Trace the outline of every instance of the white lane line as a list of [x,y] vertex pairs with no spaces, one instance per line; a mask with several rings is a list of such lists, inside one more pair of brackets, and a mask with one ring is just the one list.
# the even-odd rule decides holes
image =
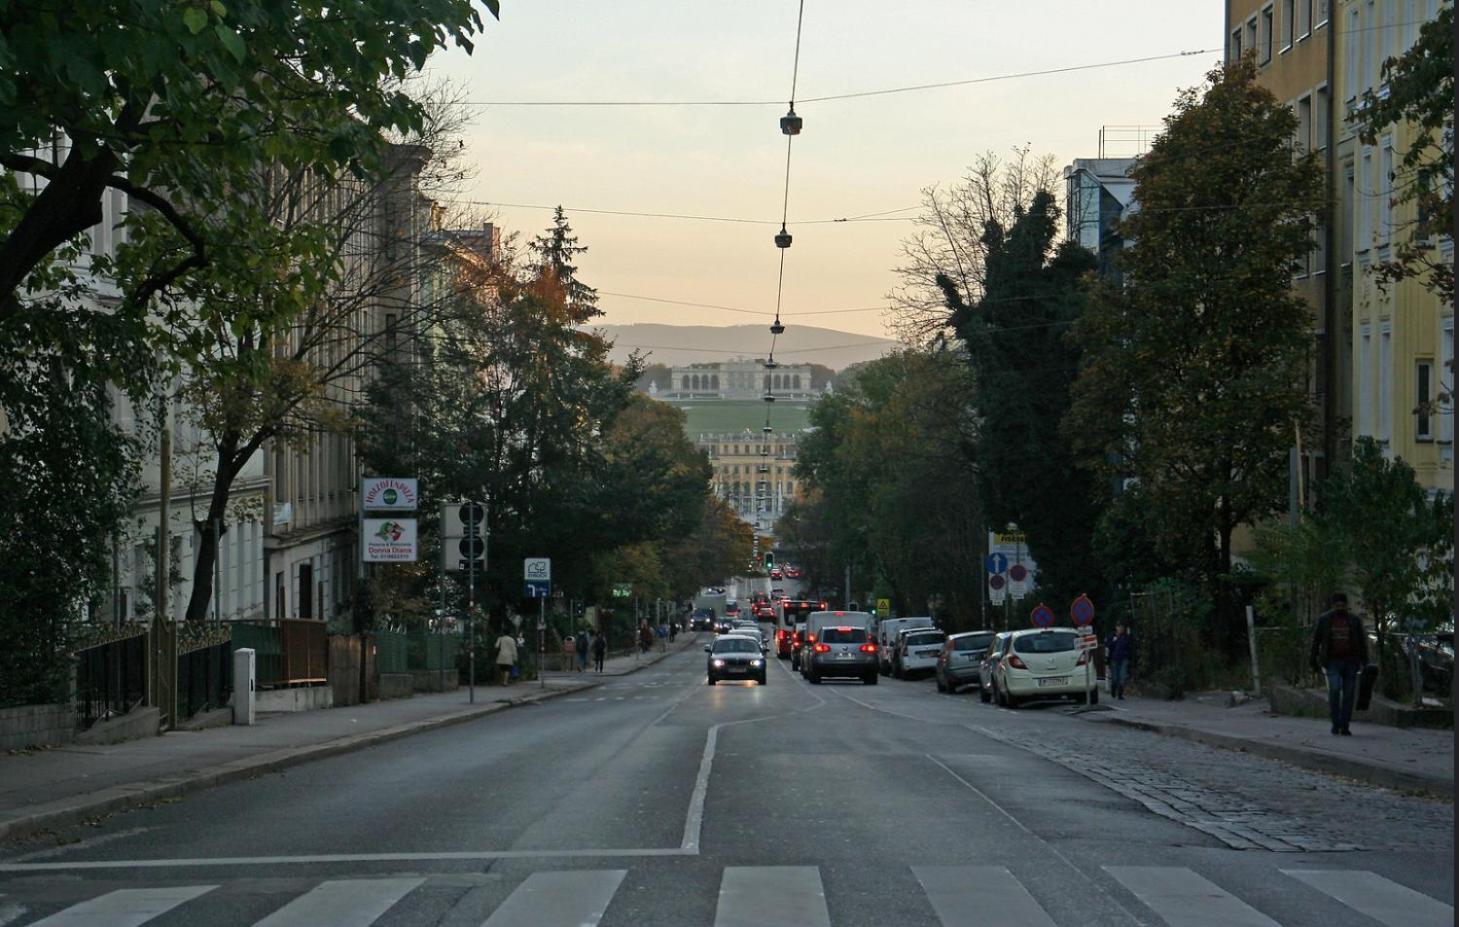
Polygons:
[[913,871],[944,927],[1056,927],[1055,923],[1021,883],[1006,868],[986,866],[912,866]]
[[718,731],[721,725],[716,724],[709,728],[687,813],[681,849],[688,852],[698,853],[702,829],[705,802],[717,740]]
[[107,834],[104,834],[88,839],[35,851],[10,858],[11,862],[27,862],[54,857],[92,848],[147,832],[154,828],[148,827],[135,827]]
[[818,867],[726,867],[723,873],[713,927],[765,927],[772,924],[778,927],[830,927],[831,923]]
[[1278,923],[1198,874],[1184,867],[1125,867],[1105,866],[1105,870],[1172,927],[1282,927]]
[[408,894],[425,881],[423,877],[325,881],[257,923],[253,927],[313,927],[326,923],[334,927],[367,927]]
[[996,803],[992,798],[949,767],[936,757],[931,754],[926,754],[927,758],[983,800],[1026,834],[1036,836],[1034,832],[1001,806]]
[[1451,927],[1455,923],[1453,907],[1400,884],[1368,871],[1317,870],[1282,869],[1283,873],[1301,881],[1360,913],[1388,927]]
[[31,927],[137,927],[158,916],[217,887],[216,885],[203,885],[145,889],[126,889],[114,891],[71,907],[34,923]]
[[683,849],[674,848],[583,849],[550,850],[464,851],[397,853],[296,855],[288,856],[234,857],[49,862],[22,864],[0,864],[0,872],[30,872],[123,869],[153,869],[237,866],[288,865],[379,862],[483,861],[549,858],[592,858],[669,857],[687,855]]
[[611,870],[559,871],[533,873],[509,895],[481,927],[595,927],[600,921],[628,870]]

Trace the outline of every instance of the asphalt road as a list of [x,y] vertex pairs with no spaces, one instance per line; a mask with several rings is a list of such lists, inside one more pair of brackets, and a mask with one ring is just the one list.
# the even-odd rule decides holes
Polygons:
[[704,684],[704,655],[696,649],[584,693],[189,796],[0,852],[0,925],[460,925],[497,927],[751,925],[1136,925],[1267,927],[1436,927],[1453,923],[1453,806],[1330,780],[1269,761],[1133,731],[1088,724],[1050,705],[1009,713],[965,695],[939,696],[930,681],[807,685],[773,657],[769,685]]

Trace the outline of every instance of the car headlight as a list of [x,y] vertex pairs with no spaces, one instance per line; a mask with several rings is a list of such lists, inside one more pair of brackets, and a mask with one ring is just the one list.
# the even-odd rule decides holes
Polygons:
[[762,665],[763,661],[760,659],[752,659],[749,664],[753,667],[758,667]]
[[714,659],[713,664],[716,668],[720,668],[724,666],[726,662],[722,659]]

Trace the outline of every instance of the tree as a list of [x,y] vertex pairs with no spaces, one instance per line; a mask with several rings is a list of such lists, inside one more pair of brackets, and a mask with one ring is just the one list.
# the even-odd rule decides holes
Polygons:
[[991,222],[1008,229],[1020,211],[1026,211],[1037,192],[1055,189],[1059,176],[1052,156],[1034,157],[1027,146],[1015,149],[1007,163],[991,152],[981,154],[960,181],[945,189],[933,185],[922,190],[923,208],[916,221],[917,231],[902,243],[903,264],[895,269],[900,282],[891,294],[893,313],[892,324],[904,341],[918,345],[948,336],[950,319],[943,288],[936,282],[939,275],[948,278],[967,301],[982,297],[986,274],[988,244],[983,235]]
[[1123,224],[1128,246],[1120,259],[1130,285],[1093,284],[1090,306],[1073,330],[1086,355],[1064,431],[1089,466],[1108,478],[1136,478],[1147,509],[1142,520],[1162,550],[1202,580],[1215,605],[1213,631],[1217,644],[1234,652],[1241,634],[1231,587],[1231,538],[1237,527],[1281,510],[1286,503],[1288,455],[1295,433],[1312,415],[1304,379],[1311,340],[1308,308],[1290,288],[1291,267],[1306,252],[1323,182],[1312,155],[1293,157],[1289,145],[1296,117],[1256,81],[1256,65],[1249,59],[1210,73],[1204,92],[1183,91],[1150,151],[1132,171],[1140,210]]
[[1073,242],[1054,245],[1059,231],[1057,206],[1051,192],[1039,190],[1027,207],[1015,206],[1009,228],[996,219],[989,220],[983,232],[984,268],[981,298],[970,298],[951,277],[939,276],[954,331],[966,347],[973,388],[969,397],[978,419],[976,479],[989,525],[1015,523],[1026,533],[1031,553],[1038,564],[1040,596],[1067,602],[1086,592],[1099,596],[1103,590],[1092,541],[1101,496],[1093,472],[1079,469],[1072,449],[1059,430],[1070,405],[1069,391],[1078,370],[1079,347],[1067,334],[1083,308],[1082,277],[1095,271],[1095,256]]
[[588,246],[580,245],[560,204],[555,208],[553,222],[546,232],[532,241],[530,247],[539,259],[540,274],[553,276],[565,290],[569,309],[580,324],[602,314],[597,307],[597,291],[583,283],[577,277],[578,269],[574,262],[576,256],[587,252]]
[[1376,145],[1379,136],[1393,126],[1406,125],[1412,133],[1400,160],[1398,176],[1393,179],[1396,200],[1416,207],[1407,239],[1398,244],[1391,259],[1377,264],[1374,270],[1381,283],[1393,283],[1406,278],[1418,278],[1447,305],[1454,305],[1453,265],[1443,261],[1435,243],[1451,231],[1454,214],[1454,5],[1444,4],[1434,19],[1422,24],[1417,41],[1400,56],[1387,58],[1382,65],[1385,94],[1366,91],[1354,116],[1362,143]]

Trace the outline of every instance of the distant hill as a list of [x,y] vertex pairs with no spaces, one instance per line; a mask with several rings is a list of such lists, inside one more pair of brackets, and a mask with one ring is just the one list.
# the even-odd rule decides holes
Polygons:
[[[624,362],[635,349],[646,355],[648,361],[669,366],[720,361],[736,357],[763,358],[769,349],[771,338],[767,325],[705,326],[649,324],[595,326],[615,344],[611,357],[616,362]],[[779,337],[776,349],[776,359],[784,363],[817,363],[838,371],[848,366],[880,357],[896,346],[895,341],[827,329],[789,324],[784,334]]]

